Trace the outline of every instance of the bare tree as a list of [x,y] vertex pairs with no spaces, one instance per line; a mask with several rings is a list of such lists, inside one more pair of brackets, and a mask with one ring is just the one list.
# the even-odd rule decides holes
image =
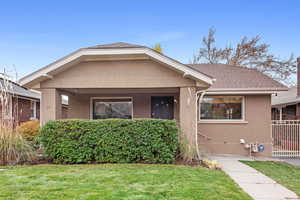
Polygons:
[[203,37],[202,41],[203,47],[200,48],[198,54],[193,57],[193,62],[194,64],[199,63],[204,63],[213,64],[218,63],[226,58],[226,51],[223,49],[217,48],[215,45],[215,29],[211,28],[210,27],[207,37]]
[[203,45],[199,50],[199,51],[193,58],[192,63],[197,64],[197,63],[222,64],[227,64],[234,65],[242,67],[255,69],[281,82],[290,85],[294,83],[291,79],[291,75],[296,74],[296,60],[292,54],[289,59],[281,59],[275,56],[269,52],[269,44],[261,43],[261,39],[258,35],[252,38],[244,37],[239,41],[235,47],[216,48],[215,43],[215,29],[211,28],[208,33],[208,37],[203,37],[202,44]]

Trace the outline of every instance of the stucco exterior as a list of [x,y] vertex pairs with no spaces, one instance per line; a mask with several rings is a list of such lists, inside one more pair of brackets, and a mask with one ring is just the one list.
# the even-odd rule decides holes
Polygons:
[[80,63],[54,76],[53,78],[40,83],[40,88],[155,88],[178,87],[194,86],[197,84],[193,80],[185,78],[180,74],[164,65],[151,60],[124,60],[122,61],[107,61],[85,62]]
[[271,132],[270,127],[271,117],[271,113],[270,95],[252,95],[245,96],[245,122],[235,123],[197,123],[197,115],[196,92],[195,81],[185,78],[178,73],[159,63],[149,60],[141,60],[131,61],[108,61],[86,62],[80,63],[58,74],[51,79],[41,82],[39,88],[42,93],[41,118],[42,123],[51,120],[62,118],[62,108],[60,94],[69,95],[68,118],[73,119],[91,119],[91,98],[110,97],[131,97],[133,101],[133,118],[151,118],[151,96],[174,96],[175,101],[174,106],[174,118],[177,120],[182,132],[189,141],[195,144],[195,131],[198,130],[198,140],[201,150],[208,153],[248,155],[248,151],[240,143],[240,139],[245,139],[246,142],[257,142],[265,145],[266,149],[263,153],[258,154],[265,156],[271,156]]
[[249,151],[240,143],[240,139],[244,139],[246,143],[252,143],[257,142],[265,146],[264,152],[252,154],[254,155],[267,156],[271,156],[272,149],[271,130],[271,95],[245,95],[245,122],[219,123],[198,123],[198,131],[200,147],[201,150],[207,153],[226,154],[230,154],[249,155]]
[[[48,120],[56,120],[64,118],[75,119],[91,119],[92,107],[91,98],[131,97],[133,103],[132,118],[151,118],[151,96],[174,96],[174,119],[178,122],[181,132],[181,136],[185,136],[189,143],[194,146],[198,140],[200,150],[208,153],[248,155],[248,151],[240,143],[240,139],[244,139],[248,143],[257,142],[265,146],[265,151],[254,155],[271,156],[271,93],[279,86],[263,76],[260,83],[262,88],[255,88],[252,80],[246,82],[240,79],[247,87],[240,84],[229,85],[236,88],[226,88],[225,94],[223,90],[208,90],[214,82],[214,77],[194,69],[190,66],[182,64],[177,61],[145,47],[118,45],[99,46],[91,48],[83,48],[21,79],[22,85],[41,91],[41,123],[45,124]],[[222,95],[234,95],[245,96],[244,107],[245,118],[238,122],[203,122],[197,120],[197,99],[204,90]],[[221,79],[226,78],[227,82],[237,83],[230,74],[239,69],[230,67],[225,73],[220,75]],[[69,96],[67,115],[63,114],[61,95]],[[268,86],[275,86],[269,91],[264,91],[264,84]],[[246,71],[254,76],[257,72]],[[222,72],[217,70],[216,75]]]

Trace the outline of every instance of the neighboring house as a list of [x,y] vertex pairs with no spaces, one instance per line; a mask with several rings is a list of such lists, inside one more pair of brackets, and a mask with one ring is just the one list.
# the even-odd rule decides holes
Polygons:
[[114,44],[101,45],[80,49],[21,79],[21,84],[26,87],[39,90],[42,96],[41,107],[41,121],[43,125],[49,120],[62,119],[62,110],[61,95],[68,95],[68,109],[67,118],[88,119],[121,118],[152,118],[173,119],[177,120],[183,135],[190,141],[199,140],[201,150],[211,153],[247,155],[249,150],[245,149],[244,145],[240,144],[240,139],[244,139],[248,143],[257,143],[265,145],[265,151],[257,155],[271,156],[271,94],[287,90],[283,85],[255,70],[251,70],[229,65],[186,65],[164,55],[147,47],[123,43],[112,43]]
[[272,96],[272,119],[275,120],[299,120],[300,118],[300,58],[298,58],[297,61],[297,86],[290,87],[288,91],[280,92],[279,91],[276,95]]
[[[12,84],[11,91],[7,91],[10,95],[9,106],[8,105],[9,108],[6,113],[3,109],[3,111],[0,104],[1,115],[0,119],[1,118],[5,120],[13,120],[18,123],[21,123],[32,120],[36,120],[40,118],[40,94],[37,92],[29,90],[25,88],[14,82],[9,82]],[[1,77],[0,80],[0,84],[4,86],[4,81]]]
[[273,96],[272,97],[272,120],[299,120],[300,118],[300,97],[298,94],[298,90],[297,85],[293,87],[289,88],[289,90],[284,92],[280,92]]

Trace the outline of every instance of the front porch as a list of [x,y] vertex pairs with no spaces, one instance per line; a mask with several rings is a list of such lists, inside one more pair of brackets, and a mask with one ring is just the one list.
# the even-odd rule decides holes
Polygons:
[[[69,119],[95,119],[118,118],[130,119],[143,118],[173,119],[177,121],[182,133],[187,136],[187,139],[194,143],[197,126],[197,100],[196,87],[175,87],[171,88],[117,88],[112,89],[72,88],[42,89],[41,122],[43,124],[50,120]],[[63,115],[62,95],[68,96],[68,108],[67,115]]]

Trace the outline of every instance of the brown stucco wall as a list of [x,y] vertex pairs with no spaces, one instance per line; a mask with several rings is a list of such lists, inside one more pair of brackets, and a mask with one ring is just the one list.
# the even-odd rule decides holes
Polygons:
[[257,142],[261,144],[265,145],[265,151],[261,153],[257,153],[256,155],[263,156],[271,156],[272,147],[271,144],[271,95],[253,95],[251,96],[245,96],[245,119],[248,123],[198,123],[198,131],[200,147],[201,150],[207,153],[228,154],[233,154],[248,155],[248,151],[240,143],[240,139],[244,139],[246,143],[251,142]]
[[[151,60],[124,60],[120,61],[102,61],[86,62],[80,63],[58,74],[54,75],[52,79],[41,82],[39,86],[42,93],[41,114],[41,120],[43,125],[47,120],[62,119],[61,101],[60,94],[67,94],[69,98],[68,118],[86,119],[90,119],[90,97],[133,97],[133,118],[151,118],[151,96],[169,96],[174,95],[176,101],[174,104],[175,117],[179,122],[182,133],[187,135],[190,142],[194,142],[195,130],[198,126],[198,132],[210,138],[210,141],[199,135],[200,148],[205,151],[210,153],[229,154],[238,154],[247,155],[247,150],[238,142],[242,138],[249,142],[256,142],[263,143],[266,147],[266,151],[259,154],[266,156],[271,155],[271,132],[270,128],[271,112],[271,99],[269,95],[260,95],[246,96],[245,101],[246,123],[226,124],[211,124],[196,123],[196,114],[195,81],[189,79],[161,64]],[[131,92],[129,93],[123,92],[119,94],[116,90],[112,93],[79,93],[79,89],[85,90],[98,88],[110,90],[116,88],[120,90],[139,89],[150,88],[157,91],[146,93]],[[175,93],[161,92],[158,91],[164,88],[176,88],[181,90]]]
[[190,86],[195,86],[195,81],[183,77],[183,75],[157,62],[149,60],[131,60],[127,61],[123,60],[124,61],[105,61],[83,62],[76,65],[56,75],[52,79],[44,81],[40,85],[41,88],[158,88]]
[[52,120],[61,119],[62,112],[61,111],[62,108],[61,103],[61,94],[59,90],[57,89],[41,89],[41,103],[40,107],[41,111],[40,116],[41,120],[41,124],[45,124],[47,121]]

